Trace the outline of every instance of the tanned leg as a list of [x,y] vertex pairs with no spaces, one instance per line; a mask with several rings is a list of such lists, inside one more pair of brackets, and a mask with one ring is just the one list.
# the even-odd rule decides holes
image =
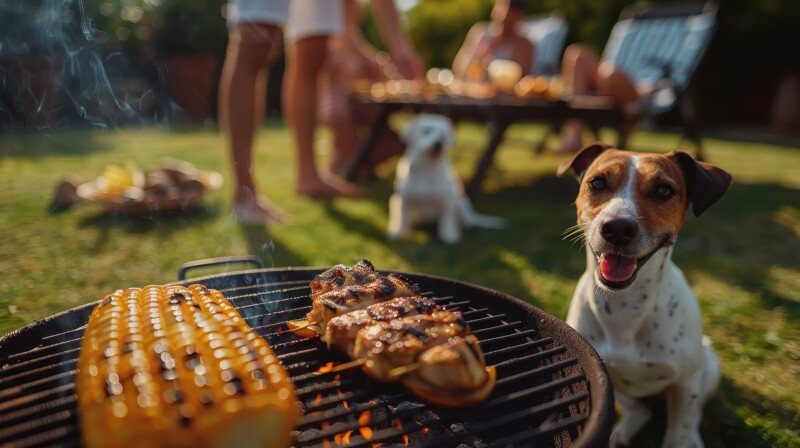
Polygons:
[[[565,93],[576,95],[589,95],[597,85],[597,77],[599,62],[594,53],[588,48],[579,44],[573,44],[566,49],[562,61],[562,71]],[[586,124],[579,120],[570,120],[567,125],[561,142],[555,153],[572,153],[583,147],[583,132]]]
[[354,185],[331,174],[322,177],[317,170],[314,158],[314,138],[317,122],[317,81],[327,53],[327,36],[314,36],[301,39],[288,45],[286,56],[287,67],[284,80],[285,91],[283,99],[284,112],[291,128],[297,150],[298,177],[296,190],[298,194],[313,197],[334,197],[338,196],[363,197],[366,193]]
[[230,33],[227,51],[220,82],[219,95],[219,113],[221,126],[226,135],[229,152],[234,173],[234,214],[240,222],[251,224],[260,224],[285,221],[289,216],[257,194],[257,186],[252,174],[253,168],[253,140],[264,113],[266,99],[265,88],[270,59],[279,41],[280,31],[277,26],[260,23],[240,23]]

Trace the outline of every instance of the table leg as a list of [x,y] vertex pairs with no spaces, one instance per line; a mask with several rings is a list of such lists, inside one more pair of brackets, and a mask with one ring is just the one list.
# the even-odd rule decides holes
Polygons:
[[379,113],[369,132],[367,138],[363,141],[347,169],[345,173],[345,178],[350,181],[354,180],[358,172],[358,169],[367,162],[374,149],[376,143],[381,134],[388,128],[388,120],[389,116],[393,110],[389,105],[382,105]]
[[491,129],[490,140],[482,156],[476,165],[472,179],[468,183],[466,187],[466,191],[469,196],[474,196],[480,191],[480,185],[493,162],[493,157],[504,137],[504,134],[509,124],[506,120],[498,120],[490,123]]

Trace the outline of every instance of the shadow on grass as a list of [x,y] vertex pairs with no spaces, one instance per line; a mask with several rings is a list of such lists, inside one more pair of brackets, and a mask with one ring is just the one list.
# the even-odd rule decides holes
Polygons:
[[800,269],[800,259],[796,256],[800,250],[800,239],[797,234],[800,218],[796,204],[800,204],[800,190],[773,184],[734,184],[726,197],[705,215],[690,224],[679,240],[675,256],[679,265],[690,275],[694,272],[705,273],[729,285],[735,285],[758,296],[764,309],[784,308],[793,319],[800,319],[800,301],[775,290],[771,270],[778,265],[796,270]]
[[1,157],[38,157],[54,155],[65,156],[82,156],[91,153],[109,151],[113,146],[103,142],[97,137],[100,131],[70,130],[62,131],[42,131],[27,133],[16,133],[0,135],[0,142],[4,149]]
[[[782,409],[787,412],[782,403],[759,396],[744,396],[742,391],[735,386],[731,381],[723,377],[719,389],[706,404],[703,411],[703,419],[700,426],[701,434],[704,444],[708,448],[746,447],[751,448],[766,448],[771,446],[756,429],[746,423],[742,417],[737,415],[736,408],[748,403],[770,403],[760,411]],[[662,396],[648,398],[644,400],[650,407],[653,412],[651,419],[637,434],[630,445],[639,448],[659,448],[665,432],[667,416],[665,401]]]
[[286,245],[274,239],[268,232],[266,226],[262,225],[255,225],[239,224],[239,229],[246,241],[249,251],[248,253],[259,257],[267,268],[276,267],[305,266],[305,261],[294,253],[288,250]]
[[169,212],[155,213],[148,215],[122,215],[104,212],[82,219],[78,224],[79,228],[96,227],[101,231],[96,245],[103,246],[110,236],[111,229],[117,229],[134,234],[156,232],[162,235],[167,236],[183,228],[196,225],[203,221],[214,219],[219,215],[219,209],[213,205],[202,207],[194,207],[178,212]]

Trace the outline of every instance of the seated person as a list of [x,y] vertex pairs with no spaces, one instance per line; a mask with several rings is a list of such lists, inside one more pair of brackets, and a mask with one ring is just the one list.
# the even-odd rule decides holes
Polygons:
[[534,56],[534,46],[529,39],[519,33],[519,25],[525,15],[525,1],[517,0],[497,0],[492,10],[490,23],[480,22],[473,25],[454,60],[453,67],[453,73],[457,79],[483,79],[489,64],[496,59],[510,60],[519,64],[522,70],[522,76],[529,74],[531,69]]
[[[388,57],[380,54],[362,35],[360,27],[363,16],[363,9],[357,0],[344,0],[344,32],[331,38],[329,42],[330,55],[324,67],[320,86],[321,92],[319,99],[319,120],[331,129],[333,139],[330,171],[342,175],[350,165],[353,156],[361,142],[360,128],[371,126],[374,119],[374,114],[363,113],[348,100],[349,93],[356,81],[378,82],[387,80],[384,70]],[[388,130],[379,138],[368,166],[373,167],[390,156],[402,153],[404,146],[399,137],[392,130]]]
[[[579,95],[589,95],[594,94],[612,97],[614,101],[623,107],[640,99],[652,91],[652,86],[638,86],[618,67],[609,61],[600,61],[594,52],[583,44],[571,44],[565,51],[562,61],[562,74],[564,94]],[[583,147],[583,132],[586,124],[579,120],[571,120],[567,123],[561,143],[555,152],[563,154],[573,153]]]

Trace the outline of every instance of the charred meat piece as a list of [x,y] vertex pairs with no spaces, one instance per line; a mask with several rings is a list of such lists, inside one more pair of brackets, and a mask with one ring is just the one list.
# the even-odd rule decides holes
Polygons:
[[417,296],[415,297],[400,297],[371,305],[364,309],[353,311],[333,318],[328,322],[325,337],[328,347],[336,347],[352,356],[354,343],[358,331],[377,322],[386,321],[421,314],[431,314],[439,308],[432,299]]
[[354,359],[363,358],[366,362],[364,371],[374,379],[380,381],[390,381],[397,380],[388,374],[392,369],[413,364],[423,352],[454,337],[466,337],[471,334],[459,312],[447,311],[436,311],[430,314],[423,314],[396,319],[386,322],[377,322],[360,330],[356,336],[352,353]]
[[340,264],[333,267],[316,276],[310,283],[312,298],[317,298],[322,294],[349,286],[367,284],[373,282],[383,275],[377,272],[370,261],[363,259],[351,267]]
[[349,312],[366,308],[371,305],[389,300],[393,298],[419,295],[419,288],[395,273],[384,277],[382,276],[369,284],[348,286],[344,288],[327,292],[312,301],[312,311],[307,314],[308,322],[316,322],[320,329],[320,336],[324,338],[327,324],[331,319]]
[[476,337],[470,334],[464,337],[449,338],[445,343],[430,348],[420,355],[417,361],[420,367],[403,378],[403,383],[415,394],[427,401],[441,406],[456,407],[468,406],[483,401],[492,391],[495,380],[494,367],[486,369],[483,355]]

